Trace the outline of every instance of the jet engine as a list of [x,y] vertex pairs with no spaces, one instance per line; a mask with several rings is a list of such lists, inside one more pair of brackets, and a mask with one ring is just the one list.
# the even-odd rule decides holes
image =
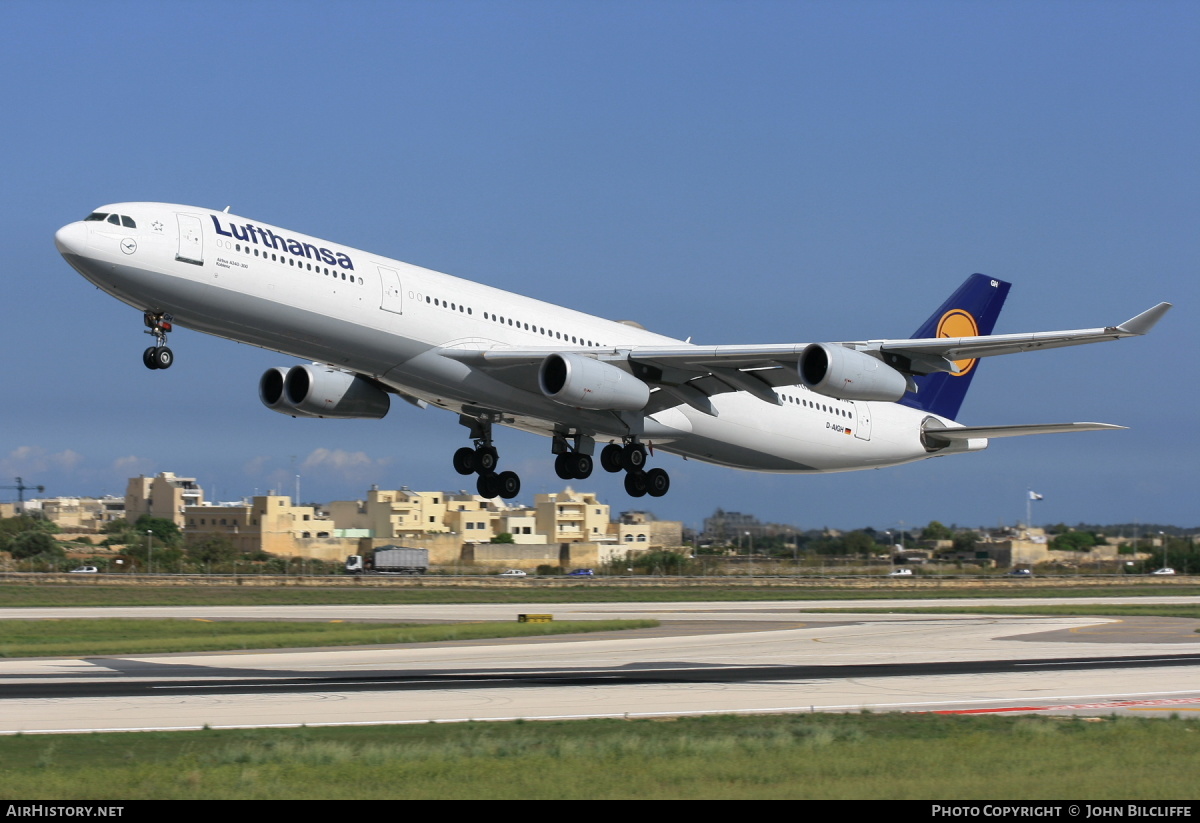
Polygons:
[[814,343],[807,346],[800,355],[798,369],[803,383],[813,391],[831,397],[847,400],[894,402],[902,398],[906,392],[907,380],[903,374],[870,355],[835,344]]
[[373,382],[358,375],[321,365],[303,365],[285,369],[277,367],[266,371],[260,380],[259,391],[261,401],[269,408],[280,413],[296,417],[355,419],[379,419],[386,415],[390,407],[390,396]]
[[539,370],[539,385],[543,393],[551,399],[568,406],[594,410],[637,411],[645,407],[650,397],[650,386],[618,367],[589,357],[571,353],[554,353],[545,358]]

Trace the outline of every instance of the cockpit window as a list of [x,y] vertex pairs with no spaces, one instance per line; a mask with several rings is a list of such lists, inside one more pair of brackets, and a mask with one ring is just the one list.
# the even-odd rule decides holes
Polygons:
[[90,221],[104,221],[108,217],[108,213],[102,213],[96,212],[91,214],[85,218],[85,222]]
[[136,228],[136,224],[134,220],[127,216],[122,215],[120,219],[123,226],[129,228]]
[[119,216],[115,214],[111,214],[107,219],[107,223],[108,222],[115,225],[120,225],[120,221]]

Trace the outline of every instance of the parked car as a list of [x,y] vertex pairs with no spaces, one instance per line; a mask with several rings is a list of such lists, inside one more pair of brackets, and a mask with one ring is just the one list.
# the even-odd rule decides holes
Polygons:
[[499,574],[500,577],[521,578],[528,576],[525,571],[517,569],[509,569]]
[[1176,571],[1170,567],[1164,567],[1151,572],[1152,575],[1157,575],[1161,576],[1168,575],[1175,575]]
[[912,570],[907,568],[900,568],[894,570],[890,572],[889,576],[897,577],[906,576],[912,576],[913,574]]
[[583,568],[573,570],[567,574],[567,576],[580,577],[593,577],[595,572],[591,569],[581,569]]
[[1024,578],[1030,578],[1034,576],[1031,569],[1012,569],[1006,574],[1009,576]]
[[76,568],[70,571],[70,573],[99,573],[99,569],[94,566],[87,565]]

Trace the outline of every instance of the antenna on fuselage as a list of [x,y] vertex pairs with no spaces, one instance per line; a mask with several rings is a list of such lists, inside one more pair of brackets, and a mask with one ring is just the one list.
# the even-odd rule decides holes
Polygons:
[[228,214],[230,210],[231,206],[227,206],[223,209],[223,213]]

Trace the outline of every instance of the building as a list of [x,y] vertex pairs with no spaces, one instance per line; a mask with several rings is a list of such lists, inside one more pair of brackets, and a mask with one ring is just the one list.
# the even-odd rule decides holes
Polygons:
[[603,543],[616,541],[616,535],[610,532],[610,506],[599,502],[595,494],[576,492],[568,486],[564,492],[537,495],[535,499],[535,513],[536,531],[545,536],[547,543],[582,542]]
[[203,491],[194,478],[178,477],[171,472],[161,472],[153,478],[142,476],[129,479],[125,496],[125,519],[132,523],[144,515],[173,521],[181,528],[185,526],[185,508],[202,505],[204,501]]
[[315,509],[309,506],[293,506],[290,497],[274,495],[255,496],[250,503],[230,505],[202,505],[186,507],[184,532],[188,542],[197,542],[213,537],[224,537],[243,553],[265,552],[285,556],[301,554],[297,547],[297,541],[314,538],[333,538],[334,520],[319,517]]
[[445,493],[440,491],[418,492],[402,487],[398,490],[380,490],[373,487],[368,493],[365,508],[369,527],[374,538],[390,539],[413,535],[448,532],[449,528],[445,522],[447,509]]
[[62,531],[76,533],[101,533],[105,524],[125,517],[125,498],[111,496],[101,498],[85,497],[61,497],[30,500],[25,505],[27,512],[40,511],[42,516],[59,527]]
[[643,511],[622,512],[616,525],[618,543],[630,549],[639,549],[677,547],[683,545],[683,525],[681,521],[659,521],[652,513]]

